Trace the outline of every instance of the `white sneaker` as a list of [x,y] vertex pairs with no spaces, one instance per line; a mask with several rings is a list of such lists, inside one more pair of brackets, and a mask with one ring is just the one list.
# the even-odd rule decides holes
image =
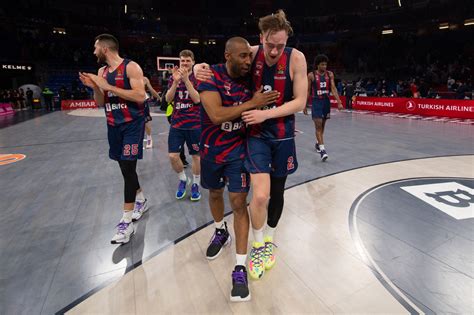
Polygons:
[[119,221],[121,222],[117,225],[117,232],[114,236],[111,241],[111,244],[124,244],[128,243],[134,231],[133,223],[131,222],[127,223],[123,221]]
[[149,149],[153,147],[153,141],[151,138],[146,140],[146,144],[145,148],[148,149]]
[[146,198],[143,202],[137,201],[135,202],[135,206],[132,215],[132,221],[134,222],[140,219],[144,213],[148,210],[148,205],[147,200]]

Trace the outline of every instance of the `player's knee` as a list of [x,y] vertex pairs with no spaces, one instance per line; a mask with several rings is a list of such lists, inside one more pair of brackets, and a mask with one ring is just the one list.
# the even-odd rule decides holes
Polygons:
[[231,206],[235,215],[241,215],[247,212],[247,207],[246,198],[247,194],[241,193],[243,194],[231,194],[229,197]]
[[213,190],[209,190],[209,198],[211,202],[215,202],[221,199],[223,199],[223,189],[211,189]]
[[169,159],[173,162],[178,162],[179,158],[180,160],[179,153],[177,153],[171,152],[173,153],[169,153]]
[[267,204],[269,199],[269,195],[267,193],[263,192],[259,192],[255,191],[252,198],[254,203],[259,207],[266,207]]

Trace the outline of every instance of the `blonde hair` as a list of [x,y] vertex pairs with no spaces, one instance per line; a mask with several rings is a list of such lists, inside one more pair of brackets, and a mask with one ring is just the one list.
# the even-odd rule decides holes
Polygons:
[[269,31],[270,33],[277,32],[283,30],[287,32],[288,36],[293,35],[293,30],[290,23],[286,18],[286,15],[284,11],[280,9],[276,13],[269,15],[263,17],[259,19],[258,25],[261,33],[263,34]]
[[190,57],[193,61],[195,60],[194,55],[194,53],[190,50],[183,50],[179,53],[179,57]]

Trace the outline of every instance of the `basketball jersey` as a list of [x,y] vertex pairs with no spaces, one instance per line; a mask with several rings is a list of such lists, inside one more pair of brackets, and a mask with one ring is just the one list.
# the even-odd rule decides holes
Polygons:
[[[277,63],[270,67],[266,63],[262,46],[260,46],[252,64],[253,90],[256,91],[263,85],[264,91],[276,90],[280,92],[280,96],[275,103],[269,105],[262,108],[264,110],[278,107],[287,102],[293,100],[293,83],[290,76],[290,57],[293,48],[286,47],[283,52]],[[294,138],[295,126],[295,116],[294,114],[284,117],[269,119],[259,124],[250,126],[249,136],[258,137],[273,140],[281,140],[290,138]]]
[[315,100],[328,100],[329,98],[329,94],[331,90],[331,86],[330,71],[326,71],[321,76],[317,71],[313,71],[314,79],[312,84],[311,95],[312,99]]
[[[132,121],[144,116],[144,103],[138,103],[126,100],[117,96],[110,91],[104,91],[104,106],[108,125],[115,126]],[[110,85],[115,86],[122,89],[131,90],[130,80],[127,76],[126,67],[130,60],[124,59],[122,63],[112,72],[109,72],[109,66],[106,66],[102,75]]]
[[[201,107],[201,127],[200,150],[201,158],[219,164],[245,158],[245,135],[246,137],[245,125],[240,117],[231,121],[225,122],[219,125],[215,125],[211,120],[203,107]],[[227,72],[225,64],[218,64],[211,67],[214,76],[208,81],[199,83],[199,91],[214,91],[219,92],[222,102],[222,106],[226,107],[237,106],[251,99],[252,95],[251,91],[250,76],[236,79],[231,78]]]
[[[174,109],[171,118],[171,127],[179,129],[200,129],[200,104],[195,104],[191,98],[184,82],[181,80],[176,88],[176,92],[174,98]],[[191,72],[189,79],[195,89],[197,86],[197,81]],[[170,76],[168,84],[168,89],[170,89],[174,81],[172,76]]]

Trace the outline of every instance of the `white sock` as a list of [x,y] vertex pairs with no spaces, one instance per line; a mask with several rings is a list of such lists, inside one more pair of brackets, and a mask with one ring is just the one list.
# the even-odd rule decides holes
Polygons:
[[253,229],[254,239],[255,242],[262,243],[262,244],[264,243],[263,232],[263,226],[262,228],[257,230],[255,229]]
[[199,186],[200,182],[200,175],[194,175],[193,173],[193,182],[194,184],[198,184]]
[[222,220],[219,222],[215,221],[215,227],[218,229],[223,229],[224,220]]
[[123,212],[122,220],[120,221],[123,221],[127,223],[130,223],[132,220],[132,215],[133,211],[129,211],[125,210]]
[[236,266],[239,265],[244,266],[246,265],[246,261],[247,255],[236,254]]
[[268,225],[267,224],[265,232],[265,236],[270,237],[273,239],[274,235],[274,230],[275,232],[276,228],[277,227],[273,228]]
[[186,181],[187,179],[186,175],[184,171],[184,169],[182,172],[178,173],[179,179],[180,180]]
[[325,150],[325,148],[324,144],[320,144],[319,146],[321,150]]
[[147,140],[151,140],[152,139],[151,135],[148,135],[147,133],[146,138]]
[[143,192],[144,191],[140,191],[140,192],[136,194],[136,200],[142,202],[146,199],[145,198]]

